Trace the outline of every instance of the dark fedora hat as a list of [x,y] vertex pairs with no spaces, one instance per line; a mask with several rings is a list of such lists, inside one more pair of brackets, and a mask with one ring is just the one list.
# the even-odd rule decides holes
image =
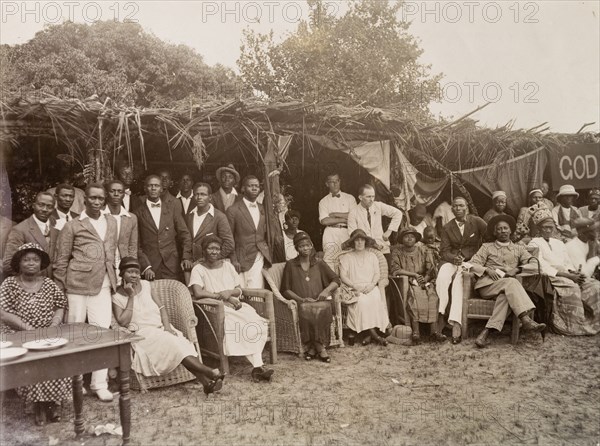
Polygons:
[[41,261],[41,265],[40,269],[43,270],[47,268],[50,264],[50,258],[48,254],[43,249],[39,244],[32,242],[21,245],[13,255],[11,261],[11,267],[14,272],[19,272],[19,267],[22,257],[26,254],[30,252],[34,252],[40,257]]
[[511,216],[507,214],[502,214],[492,217],[489,221],[487,227],[487,232],[490,238],[495,238],[494,233],[496,225],[500,222],[506,222],[510,227],[512,233],[514,233],[516,229],[516,223],[515,219]]
[[119,266],[120,275],[122,275],[126,269],[130,268],[134,268],[141,269],[140,265],[138,261],[135,257],[127,256],[121,259]]
[[355,240],[361,238],[365,240],[365,248],[373,247],[379,249],[379,246],[375,240],[367,235],[362,229],[355,229],[351,234],[349,239],[345,241],[342,245],[342,249],[345,250],[350,249],[354,249],[354,244]]

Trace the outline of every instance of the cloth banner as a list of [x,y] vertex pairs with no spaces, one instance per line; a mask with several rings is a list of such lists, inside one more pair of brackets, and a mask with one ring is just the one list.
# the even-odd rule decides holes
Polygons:
[[449,178],[446,176],[440,179],[435,179],[428,176],[417,170],[401,151],[399,146],[395,144],[395,152],[398,159],[398,165],[401,175],[400,184],[396,185],[400,191],[400,194],[394,198],[396,206],[408,211],[411,209],[411,201],[414,197],[414,202],[417,204],[429,205],[435,201],[443,190],[447,183]]
[[528,205],[528,193],[532,188],[541,186],[544,170],[548,161],[546,151],[543,146],[531,152],[514,158],[503,163],[490,165],[454,172],[461,180],[472,185],[490,197],[495,190],[504,190],[507,195],[507,204],[513,212],[518,212],[520,208]]

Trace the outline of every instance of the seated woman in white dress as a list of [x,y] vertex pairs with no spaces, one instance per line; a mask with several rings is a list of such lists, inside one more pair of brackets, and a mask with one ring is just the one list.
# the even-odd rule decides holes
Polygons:
[[362,344],[367,345],[373,340],[386,347],[387,341],[380,336],[377,330],[384,334],[389,324],[389,319],[385,299],[380,292],[378,285],[380,278],[379,260],[375,254],[366,250],[366,248],[376,246],[375,240],[367,236],[363,230],[357,229],[352,232],[350,238],[341,246],[345,250],[350,248],[353,250],[340,255],[340,268],[339,275],[342,283],[351,289],[359,297],[356,302],[348,305],[348,311],[346,323],[349,328],[357,333],[364,333]]
[[202,242],[204,260],[192,269],[189,286],[194,299],[210,298],[224,301],[225,319],[225,328],[224,351],[226,356],[245,356],[254,367],[251,374],[254,381],[270,381],[274,371],[263,366],[262,353],[268,337],[268,321],[260,316],[251,306],[238,300],[242,294],[240,278],[232,264],[223,260],[221,254],[222,240],[214,235],[207,235]]
[[165,307],[157,296],[152,295],[150,283],[140,279],[140,265],[134,257],[125,257],[121,260],[119,268],[123,283],[112,297],[113,307],[113,313],[118,323],[144,339],[133,343],[134,357],[132,364],[134,371],[145,376],[160,376],[173,371],[180,363],[197,377],[203,385],[204,393],[207,395],[221,389],[223,384],[223,378],[218,369],[212,369],[202,364],[198,358],[198,354],[192,343],[170,324],[167,312]]

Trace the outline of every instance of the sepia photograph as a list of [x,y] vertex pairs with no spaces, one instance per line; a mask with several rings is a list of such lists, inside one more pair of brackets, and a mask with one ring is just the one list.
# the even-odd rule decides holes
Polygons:
[[539,0],[535,1],[366,0],[0,1],[0,446],[352,445],[600,445],[600,1]]

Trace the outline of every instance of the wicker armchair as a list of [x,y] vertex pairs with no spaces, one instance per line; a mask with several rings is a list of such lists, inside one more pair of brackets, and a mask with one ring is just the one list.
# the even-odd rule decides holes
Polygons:
[[[475,274],[463,270],[463,301],[462,324],[462,336],[465,340],[469,335],[468,323],[470,319],[488,320],[492,315],[495,304],[495,299],[484,299],[478,298],[474,287],[476,280]],[[520,322],[516,316],[511,312],[512,322],[511,343],[515,345],[518,341],[520,328]],[[517,275],[516,278],[521,281],[521,277]]]
[[[195,328],[198,321],[194,313],[191,297],[189,291],[182,283],[172,280],[158,280],[151,282],[152,294],[159,297],[164,305],[167,311],[171,325],[181,332],[189,341],[193,343],[199,354],[200,352]],[[130,385],[132,389],[145,392],[149,389],[169,386],[194,380],[197,378],[182,365],[179,365],[176,369],[169,373],[164,375],[147,377],[137,373],[132,369],[130,375]],[[119,326],[113,316],[112,327],[127,330]]]
[[[194,301],[194,308],[199,320],[196,330],[200,344],[201,353],[220,361],[220,369],[224,374],[229,374],[229,361],[224,352],[225,326],[224,302],[218,300],[207,298]],[[259,315],[268,320],[268,335],[267,342],[269,346],[270,358],[270,363],[274,364],[277,360],[277,336],[273,303],[273,295],[269,290],[253,289],[242,289],[242,295],[240,301],[246,303],[254,308]]]
[[[272,291],[274,296],[273,300],[277,330],[277,350],[282,351],[296,353],[300,355],[304,354],[304,349],[301,340],[299,324],[298,307],[297,302],[287,299],[282,295],[280,290],[285,262],[273,264],[269,269],[263,269],[262,274]],[[334,315],[330,330],[331,334],[330,346],[343,346],[342,333],[341,307],[339,299],[334,293]]]
[[[378,287],[385,304],[387,313],[386,288],[389,284],[388,267],[387,260],[380,250],[373,248],[367,248],[367,251],[374,253],[378,258],[380,273],[380,278],[378,283]],[[339,274],[340,257],[346,253],[351,251],[341,251],[334,257],[334,265],[336,274]],[[343,328],[347,328],[346,324],[347,310],[347,305],[341,305],[342,315],[342,324]]]

